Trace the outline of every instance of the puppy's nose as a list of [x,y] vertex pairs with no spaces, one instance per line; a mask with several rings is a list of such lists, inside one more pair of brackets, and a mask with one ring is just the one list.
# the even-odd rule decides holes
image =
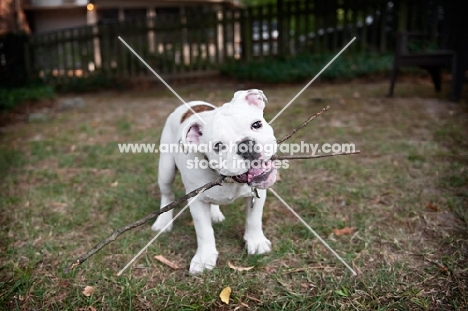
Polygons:
[[249,139],[248,138],[243,140],[238,144],[237,154],[238,154],[242,157],[247,160],[253,160],[258,159],[261,157],[261,153],[256,150],[259,148],[255,148],[256,144],[255,140]]

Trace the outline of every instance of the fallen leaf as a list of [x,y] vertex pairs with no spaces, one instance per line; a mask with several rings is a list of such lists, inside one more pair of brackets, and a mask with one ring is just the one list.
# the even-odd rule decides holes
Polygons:
[[112,186],[110,187],[116,187],[118,185],[118,181],[116,181],[110,185]]
[[51,205],[56,208],[66,208],[67,206],[67,204],[66,203],[56,202],[52,202]]
[[226,303],[224,304],[229,304],[229,300],[231,292],[232,292],[231,287],[228,286],[224,288],[219,295],[220,298],[222,302]]
[[175,263],[165,258],[165,257],[161,255],[157,255],[153,257],[162,263],[174,269],[179,269],[179,266]]
[[246,271],[250,270],[254,268],[254,266],[246,267],[240,267],[233,265],[229,260],[228,262],[228,266],[232,269],[238,271]]
[[334,234],[338,236],[345,235],[349,235],[353,233],[355,229],[354,227],[344,227],[346,228],[338,229],[337,228],[333,229]]
[[90,306],[87,308],[91,311],[97,311],[97,309],[92,306]]
[[436,212],[440,209],[437,208],[439,207],[435,205],[429,202],[429,203],[426,204],[426,209],[430,210],[431,211]]
[[90,286],[86,286],[83,292],[84,295],[88,297],[91,296],[95,289],[94,287]]

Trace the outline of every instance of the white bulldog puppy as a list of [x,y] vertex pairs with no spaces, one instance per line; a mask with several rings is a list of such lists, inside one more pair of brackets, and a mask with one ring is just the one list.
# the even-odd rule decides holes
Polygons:
[[[214,267],[218,256],[212,224],[224,220],[224,216],[219,209],[219,205],[228,204],[241,197],[246,198],[246,224],[244,237],[248,254],[262,254],[270,251],[271,242],[264,235],[262,227],[262,217],[263,207],[266,197],[266,189],[275,183],[277,171],[270,158],[276,153],[277,145],[273,130],[263,117],[263,111],[267,100],[261,90],[252,89],[235,93],[231,101],[218,108],[203,101],[188,102],[197,117],[186,105],[181,105],[167,119],[161,137],[161,145],[179,145],[183,151],[160,154],[158,181],[161,193],[161,208],[174,201],[172,186],[177,169],[179,170],[187,193],[215,179],[220,175],[228,177],[222,186],[216,186],[202,193],[189,207],[192,216],[197,237],[197,251],[190,264],[190,273],[195,274]],[[152,226],[152,230],[160,231],[173,219],[173,210],[160,215]],[[170,232],[172,224],[165,230]],[[201,121],[200,116],[206,123]]]

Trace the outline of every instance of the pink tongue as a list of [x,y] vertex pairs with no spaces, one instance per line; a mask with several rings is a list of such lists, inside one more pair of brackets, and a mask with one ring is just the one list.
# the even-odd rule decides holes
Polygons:
[[249,169],[248,174],[248,183],[250,183],[252,181],[253,177],[261,174],[264,172],[264,169],[258,168],[251,168],[253,169]]

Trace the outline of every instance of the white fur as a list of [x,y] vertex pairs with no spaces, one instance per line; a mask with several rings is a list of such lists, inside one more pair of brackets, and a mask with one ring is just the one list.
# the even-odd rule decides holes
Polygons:
[[[262,152],[261,159],[268,160],[276,151],[276,141],[272,129],[263,118],[263,110],[266,98],[260,90],[237,91],[231,102],[213,110],[198,113],[208,124],[201,123],[197,116],[193,115],[180,124],[182,115],[189,109],[185,106],[180,106],[168,117],[161,136],[161,144],[205,144],[219,142],[227,143],[232,142],[237,143],[246,138],[254,139],[259,144],[273,144],[275,148],[271,153]],[[219,204],[228,204],[241,197],[246,197],[246,206],[247,212],[244,238],[248,254],[262,254],[271,251],[271,243],[265,236],[262,229],[262,215],[263,207],[266,197],[266,190],[258,189],[259,197],[251,207],[251,187],[246,184],[238,183],[226,183],[219,187],[211,188],[202,194],[190,206],[190,211],[192,216],[197,237],[198,248],[190,264],[190,273],[194,274],[215,267],[218,254],[216,247],[212,223],[222,222],[225,218],[219,208]],[[242,157],[234,151],[228,150],[219,154],[212,151],[201,153],[160,153],[158,182],[161,192],[161,208],[170,203],[174,200],[172,185],[177,167],[180,172],[187,193],[217,178],[219,174],[230,176],[238,175],[244,173],[245,169],[236,167],[228,162],[226,167],[213,169],[187,168],[187,161],[197,159],[222,160],[222,158],[243,161]],[[151,230],[160,231],[173,219],[172,210],[159,216],[153,225]],[[257,121],[261,121],[264,126],[260,129],[252,129],[251,124]],[[191,106],[203,104],[213,106],[207,103],[198,101],[189,103]],[[274,182],[275,175],[265,184],[270,185]],[[165,230],[172,230],[172,225]]]

